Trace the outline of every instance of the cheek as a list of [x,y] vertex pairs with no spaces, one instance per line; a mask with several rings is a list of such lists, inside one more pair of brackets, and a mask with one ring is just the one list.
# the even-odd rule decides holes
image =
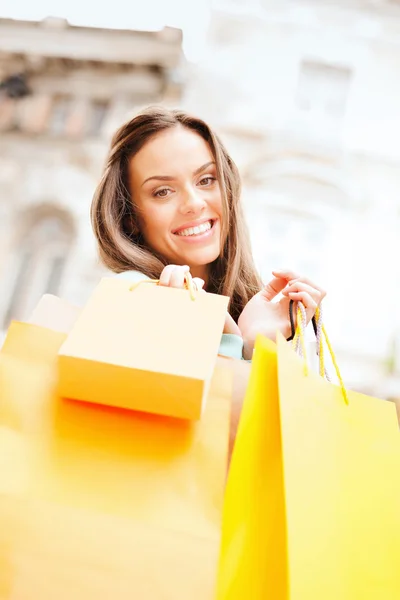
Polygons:
[[153,238],[158,236],[170,230],[170,211],[166,210],[166,207],[151,207],[142,213],[142,226],[144,235]]
[[213,209],[220,215],[222,214],[223,210],[222,199],[220,189],[218,189],[220,188],[216,189],[210,202],[210,205],[211,203]]

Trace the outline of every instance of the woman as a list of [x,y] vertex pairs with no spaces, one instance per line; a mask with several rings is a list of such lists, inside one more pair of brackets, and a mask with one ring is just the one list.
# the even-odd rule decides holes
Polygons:
[[[104,264],[112,270],[132,280],[148,277],[159,279],[162,286],[183,287],[186,272],[190,271],[197,284],[208,292],[230,296],[230,301],[220,351],[223,355],[251,359],[256,335],[261,333],[274,340],[277,329],[287,337],[290,333],[289,300],[302,301],[309,321],[326,293],[320,287],[290,271],[274,271],[272,280],[264,286],[255,268],[251,253],[249,237],[240,200],[240,177],[236,166],[218,137],[205,122],[181,111],[151,106],[121,127],[114,135],[104,174],[94,196],[92,207],[92,223]],[[271,302],[281,291],[283,296],[279,302]]]

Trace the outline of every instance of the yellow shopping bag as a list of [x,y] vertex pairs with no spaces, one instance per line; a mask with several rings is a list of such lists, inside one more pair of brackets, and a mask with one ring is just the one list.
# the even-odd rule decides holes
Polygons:
[[10,328],[0,358],[0,600],[125,599],[151,600],[158,599],[212,599],[217,567],[223,494],[226,474],[229,428],[231,381],[227,372],[216,368],[203,418],[197,422],[61,399],[54,393],[57,382],[57,353],[66,335],[37,326],[13,322]]
[[109,278],[103,278],[81,313],[59,352],[59,394],[64,397],[189,419],[198,419],[202,414],[216,360],[229,299],[223,296],[153,285],[148,280],[133,286],[129,281]]
[[231,463],[225,498],[217,600],[261,599],[288,600],[382,600],[400,599],[400,441],[394,404],[352,392],[347,392],[312,373],[305,373],[303,361],[296,356],[280,335],[276,345],[263,338],[258,339],[248,388]]

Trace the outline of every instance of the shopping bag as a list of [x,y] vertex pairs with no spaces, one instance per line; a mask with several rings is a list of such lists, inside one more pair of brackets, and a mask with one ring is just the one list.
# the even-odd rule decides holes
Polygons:
[[138,410],[188,419],[200,419],[203,410],[217,356],[228,304],[228,297],[198,292],[193,296],[188,290],[163,287],[144,281],[133,286],[130,282],[122,279],[103,278],[81,313],[59,352],[59,393],[63,397]]
[[245,598],[258,600],[270,597],[279,600],[287,600],[286,554],[285,508],[279,414],[276,345],[266,338],[258,337],[256,345],[248,385],[243,404],[232,454],[225,492],[220,559],[216,600],[241,600]]
[[277,346],[262,337],[258,339],[226,489],[217,594],[217,600],[237,600],[247,597],[252,599],[297,600],[309,599],[340,600],[394,600],[400,598],[400,440],[394,404],[342,389],[304,368],[304,360],[295,355],[283,337],[278,335]]
[[41,326],[50,329],[64,333],[69,333],[76,321],[81,311],[79,307],[75,306],[63,299],[51,294],[44,294],[27,320],[27,322]]
[[59,398],[55,393],[57,382],[57,353],[66,335],[33,325],[13,322],[10,328],[0,358],[0,598],[10,600],[90,598],[123,600],[134,597],[139,600],[196,598],[203,600],[213,597],[218,555],[223,495],[226,473],[229,427],[231,380],[226,371],[217,368],[213,376],[205,411],[201,420],[191,421]]
[[[290,571],[290,598],[318,598],[351,600],[355,598],[395,600],[400,597],[400,439],[395,407],[392,403],[347,391],[347,402],[340,387],[328,383],[314,373],[304,376],[302,365],[280,337],[278,341],[278,370],[281,428],[287,522],[287,540]],[[308,571],[311,559],[314,564],[312,578]]]

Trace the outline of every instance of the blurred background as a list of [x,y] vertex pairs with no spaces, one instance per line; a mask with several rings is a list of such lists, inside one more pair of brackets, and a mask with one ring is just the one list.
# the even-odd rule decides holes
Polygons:
[[195,2],[180,0],[115,1],[90,9],[81,1],[1,0],[0,9],[0,328],[3,335],[11,319],[26,319],[44,293],[55,294],[82,306],[101,276],[107,273],[99,264],[89,221],[90,200],[101,173],[111,136],[116,128],[146,104],[159,103],[192,111],[214,125],[239,166],[243,179],[243,197],[256,261],[265,281],[273,268],[292,267],[321,283],[329,291],[324,314],[348,386],[388,399],[400,398],[400,235],[400,0],[222,0]]

